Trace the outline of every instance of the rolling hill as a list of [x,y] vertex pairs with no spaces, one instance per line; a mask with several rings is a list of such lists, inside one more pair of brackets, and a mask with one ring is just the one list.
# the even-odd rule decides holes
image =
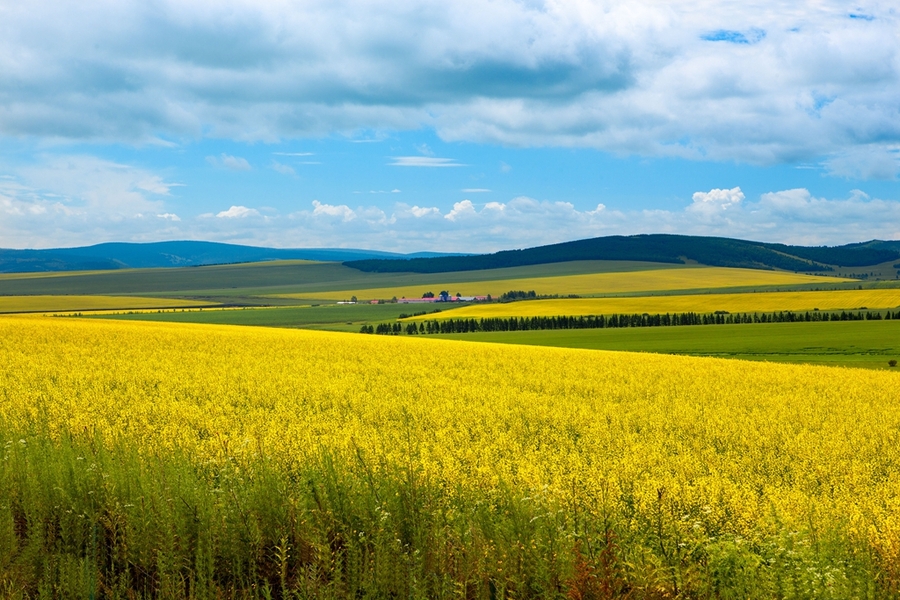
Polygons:
[[614,260],[647,261],[678,264],[692,261],[709,266],[778,269],[802,272],[819,272],[830,271],[837,267],[857,267],[874,265],[900,259],[900,241],[874,241],[831,247],[809,247],[757,242],[726,238],[654,234],[653,235],[613,236],[594,238],[518,250],[509,250],[483,255],[427,257],[398,260],[369,259],[348,261],[344,265],[367,272],[403,272],[434,273],[490,269],[581,260]]
[[363,259],[402,259],[444,256],[444,254],[424,252],[406,255],[386,252],[352,249],[278,249],[199,241],[168,241],[151,243],[105,243],[84,247],[37,250],[22,250],[0,249],[0,273],[96,270],[204,265],[284,260],[348,261]]

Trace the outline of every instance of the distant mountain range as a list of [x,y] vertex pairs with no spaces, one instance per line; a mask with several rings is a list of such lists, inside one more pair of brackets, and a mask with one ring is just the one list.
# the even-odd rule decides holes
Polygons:
[[779,269],[804,272],[829,271],[837,267],[858,267],[874,265],[900,259],[900,241],[872,241],[832,247],[809,247],[766,243],[727,238],[655,234],[647,235],[600,237],[518,250],[509,250],[483,255],[410,258],[405,260],[364,259],[345,262],[345,265],[367,272],[406,272],[431,273],[477,270],[583,260],[649,261],[667,263],[682,263],[693,260],[703,265],[765,269]]
[[186,266],[296,259],[337,262],[370,259],[406,259],[448,256],[447,254],[423,252],[411,254],[404,254],[352,249],[278,249],[199,241],[170,241],[150,243],[105,243],[86,247],[33,250],[0,249],[0,272],[35,272],[89,270]]
[[182,241],[147,243],[107,243],[84,247],[37,250],[0,250],[0,272],[34,272],[189,266],[295,259],[342,262],[347,266],[366,272],[405,272],[432,273],[489,269],[583,260],[648,261],[666,263],[693,261],[704,265],[811,272],[832,270],[836,267],[862,267],[900,260],[900,241],[873,241],[830,247],[812,247],[765,243],[727,238],[655,234],[628,236],[609,236],[481,255],[420,252],[405,254],[353,249],[277,249],[210,242]]

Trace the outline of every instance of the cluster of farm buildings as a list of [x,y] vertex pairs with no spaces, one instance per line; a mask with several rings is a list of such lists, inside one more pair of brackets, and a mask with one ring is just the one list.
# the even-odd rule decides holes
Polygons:
[[[420,298],[407,298],[405,297],[392,299],[391,302],[406,304],[441,303],[445,302],[471,302],[488,301],[489,297],[484,295],[470,296],[464,296],[460,295],[454,296],[447,294],[442,294],[435,296],[424,296]],[[355,297],[350,301],[340,301],[336,304],[357,304]],[[374,299],[365,303],[374,304],[384,303],[386,300]]]
[[488,297],[484,296],[450,296],[444,297],[439,296],[435,297],[409,298],[401,298],[396,301],[399,303],[411,304],[418,303],[456,302],[463,302],[486,301]]

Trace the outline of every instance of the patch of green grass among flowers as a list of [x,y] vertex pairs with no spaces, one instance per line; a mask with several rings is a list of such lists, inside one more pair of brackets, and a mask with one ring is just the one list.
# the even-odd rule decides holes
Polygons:
[[482,342],[689,355],[869,368],[900,370],[900,366],[891,368],[888,360],[900,360],[900,321],[881,321],[777,323],[602,329],[524,331],[437,335],[433,337]]
[[[218,310],[184,310],[152,312],[123,312],[116,314],[91,315],[92,318],[151,321],[295,328],[322,329],[345,331],[359,331],[360,326],[365,323],[393,320],[403,315],[426,311],[430,313],[436,309],[430,305],[388,304],[329,304],[317,306],[304,306],[257,308],[242,308]],[[454,305],[447,305],[448,310]]]

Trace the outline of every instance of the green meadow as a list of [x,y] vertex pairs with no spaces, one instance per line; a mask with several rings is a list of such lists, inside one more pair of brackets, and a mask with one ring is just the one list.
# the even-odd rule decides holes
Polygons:
[[364,324],[393,320],[419,312],[441,310],[429,305],[385,304],[359,304],[353,305],[331,304],[279,307],[262,307],[192,310],[172,310],[155,312],[139,311],[128,311],[112,314],[82,315],[91,318],[150,321],[295,328],[320,329],[356,332]]
[[889,369],[888,360],[900,360],[900,321],[881,321],[777,323],[602,329],[524,331],[437,335],[428,337],[456,339],[481,342],[672,354],[841,366]]

